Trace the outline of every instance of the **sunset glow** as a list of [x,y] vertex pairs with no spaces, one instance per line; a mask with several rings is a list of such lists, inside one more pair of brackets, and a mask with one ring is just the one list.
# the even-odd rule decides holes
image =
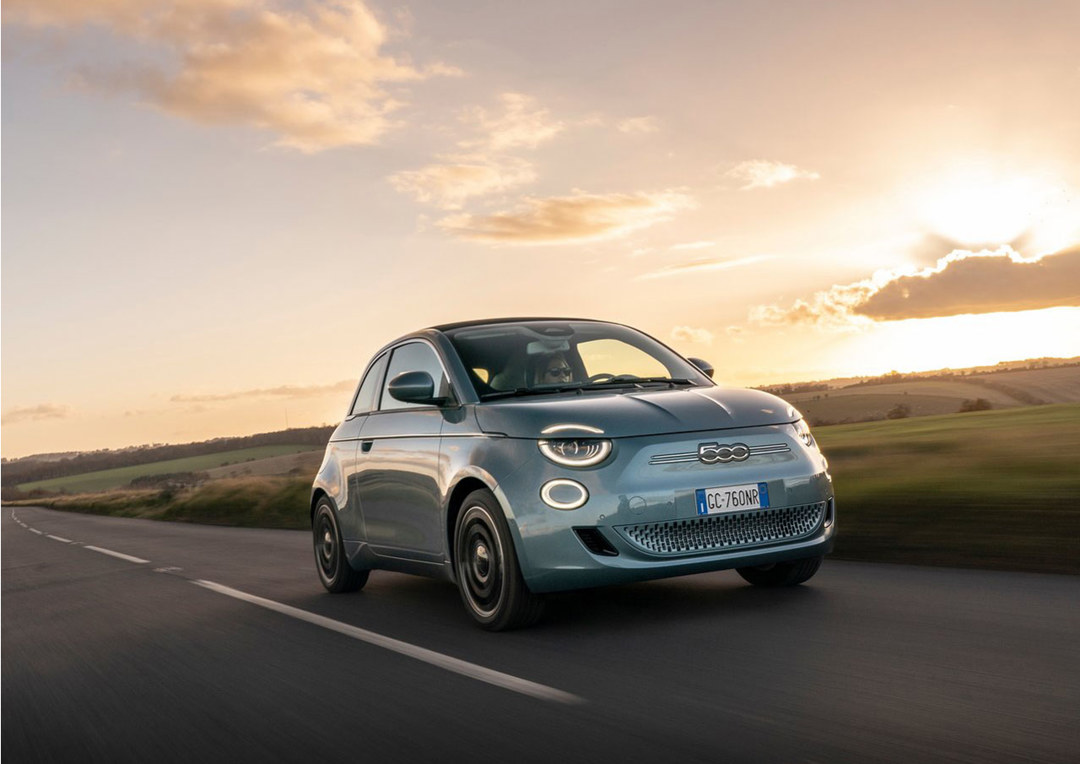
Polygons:
[[497,316],[582,316],[624,322],[715,365],[719,381],[748,385],[1080,355],[1080,76],[1075,40],[1080,5],[970,2],[902,4],[690,2],[676,6],[614,2],[486,5],[348,0],[83,0],[3,3],[3,107],[2,455],[194,440],[336,422],[371,352],[405,332],[437,323]]

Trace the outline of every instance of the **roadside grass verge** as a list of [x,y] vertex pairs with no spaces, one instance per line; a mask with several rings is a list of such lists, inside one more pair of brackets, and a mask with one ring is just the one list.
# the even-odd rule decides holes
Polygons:
[[[828,458],[836,489],[839,533],[834,557],[853,560],[1080,574],[1080,555],[1075,551],[1080,534],[1080,404],[1063,404],[815,428],[814,432]],[[221,525],[308,529],[310,477],[253,476],[209,481],[193,488],[121,491],[37,498],[5,503],[38,506],[80,512]]]
[[211,481],[196,487],[180,489],[144,490],[127,489],[96,493],[57,495],[3,502],[5,506],[37,506],[82,513],[231,526],[296,529],[310,528],[308,503],[312,478],[267,477],[244,477]]
[[60,491],[71,493],[87,493],[122,488],[136,478],[162,474],[193,472],[202,472],[223,466],[297,453],[312,451],[311,445],[273,445],[249,448],[104,470],[21,484],[16,487],[21,492],[27,493],[35,490]]

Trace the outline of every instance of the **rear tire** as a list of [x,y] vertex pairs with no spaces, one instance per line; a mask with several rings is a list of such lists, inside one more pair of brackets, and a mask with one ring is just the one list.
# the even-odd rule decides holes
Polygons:
[[333,505],[328,498],[324,497],[319,500],[314,513],[312,529],[317,572],[323,585],[329,592],[336,593],[352,592],[360,589],[366,584],[369,574],[367,570],[357,571],[351,567],[346,557]]
[[815,557],[763,566],[738,568],[737,572],[748,582],[756,586],[770,587],[791,586],[803,583],[811,578],[821,566],[824,557]]
[[498,501],[488,489],[480,489],[466,496],[456,523],[454,538],[454,567],[459,590],[467,611],[479,626],[491,632],[522,628],[536,622],[542,614],[544,601],[529,590],[523,579],[509,528]]

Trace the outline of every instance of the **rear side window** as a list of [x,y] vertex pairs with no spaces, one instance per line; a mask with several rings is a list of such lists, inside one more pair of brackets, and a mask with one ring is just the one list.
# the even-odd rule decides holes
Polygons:
[[390,410],[416,407],[421,404],[408,403],[394,399],[387,390],[389,382],[404,372],[419,371],[427,372],[432,378],[436,395],[445,394],[447,383],[441,364],[434,350],[426,343],[414,342],[400,346],[393,350],[388,370],[382,388],[381,401],[379,405],[380,410]]
[[370,412],[375,408],[376,398],[383,372],[386,368],[388,356],[384,354],[377,359],[370,367],[361,385],[351,412],[351,416]]

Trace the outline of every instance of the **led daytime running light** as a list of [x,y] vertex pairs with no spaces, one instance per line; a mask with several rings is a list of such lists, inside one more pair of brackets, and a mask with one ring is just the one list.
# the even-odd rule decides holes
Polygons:
[[792,424],[796,434],[806,446],[814,446],[814,439],[806,422],[802,418]]
[[610,440],[595,439],[567,439],[549,440],[538,440],[538,446],[542,454],[551,461],[562,466],[577,467],[587,467],[596,465],[607,459],[612,450],[612,444]]

